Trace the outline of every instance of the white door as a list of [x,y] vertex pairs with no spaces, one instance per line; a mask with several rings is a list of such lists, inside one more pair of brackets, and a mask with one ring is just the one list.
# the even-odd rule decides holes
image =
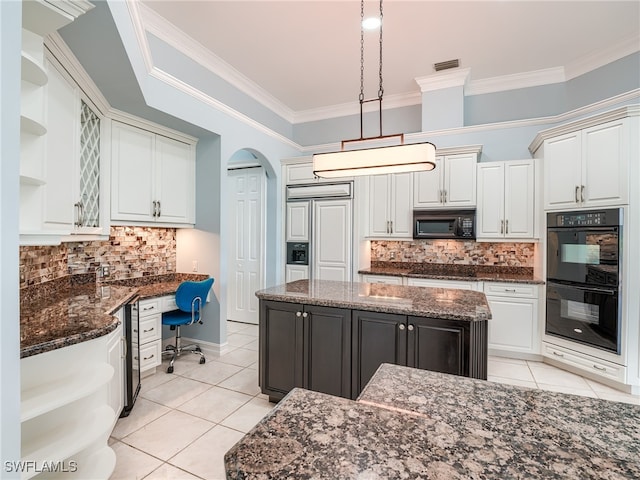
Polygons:
[[376,237],[384,237],[390,235],[390,220],[388,211],[391,193],[389,175],[373,175],[369,177],[369,236]]
[[313,267],[312,272],[314,279],[326,280],[351,281],[351,253],[352,235],[351,200],[316,200],[313,204],[313,233],[312,237],[313,247]]
[[477,229],[476,234],[478,238],[496,238],[504,236],[504,162],[493,162],[489,163],[480,163],[477,165],[478,171],[478,198],[477,221]]
[[476,206],[476,179],[477,157],[474,153],[467,155],[463,155],[446,157],[444,175],[445,205],[458,207],[465,206]]
[[414,186],[413,193],[414,199],[413,208],[419,208],[440,207],[442,204],[442,181],[444,164],[443,157],[436,157],[435,162],[436,166],[434,170],[425,172],[418,172],[414,173]]
[[399,173],[391,175],[390,221],[391,221],[390,229],[392,236],[407,237],[412,237],[413,233],[413,212],[412,205],[413,195],[412,191],[413,183],[413,177],[411,173]]
[[293,202],[287,203],[286,220],[286,242],[309,242],[309,201],[304,201],[302,202]]
[[573,208],[579,205],[580,197],[581,173],[581,132],[574,132],[555,138],[546,140],[544,146],[544,188],[545,192],[544,199],[545,209],[566,208]]
[[256,168],[233,170],[228,172],[228,177],[230,181],[230,206],[229,210],[230,242],[231,247],[229,269],[227,319],[236,321],[254,324],[258,324],[258,301],[255,295],[255,291],[264,288],[264,240],[265,236],[264,187],[265,177],[263,168]]
[[157,135],[156,140],[156,189],[153,200],[159,202],[158,209],[159,215],[157,220],[163,222],[194,223],[194,205],[195,197],[193,193],[195,189],[195,163],[193,159],[191,145]]
[[533,238],[534,234],[534,166],[533,161],[527,160],[522,162],[506,162],[504,178],[505,180],[505,193],[504,197],[505,207],[505,237],[510,238]]

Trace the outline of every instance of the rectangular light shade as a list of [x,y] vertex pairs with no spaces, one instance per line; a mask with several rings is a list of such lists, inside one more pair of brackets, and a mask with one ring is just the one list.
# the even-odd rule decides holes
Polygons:
[[435,147],[431,142],[391,146],[317,154],[313,155],[313,171],[315,175],[324,178],[333,178],[363,175],[372,175],[418,171],[428,171],[435,168]]

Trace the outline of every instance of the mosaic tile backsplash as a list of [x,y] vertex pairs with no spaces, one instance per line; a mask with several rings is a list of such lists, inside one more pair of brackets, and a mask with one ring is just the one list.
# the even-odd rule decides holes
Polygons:
[[[97,273],[100,266],[109,266],[110,275],[103,278],[109,281],[172,273],[176,272],[176,228],[124,227],[111,227],[109,240],[101,241],[90,241],[63,243],[57,246],[20,246],[20,287],[38,284],[73,274]],[[96,275],[97,282],[104,280]]]
[[371,241],[371,262],[400,262],[446,264],[499,266],[524,267],[533,267],[535,244],[531,243],[489,243],[469,241],[437,240],[391,241]]

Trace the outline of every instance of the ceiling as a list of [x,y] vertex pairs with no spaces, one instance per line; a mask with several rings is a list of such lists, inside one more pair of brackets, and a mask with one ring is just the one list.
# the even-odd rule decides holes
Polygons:
[[[433,63],[459,58],[461,68],[470,68],[469,82],[547,69],[574,67],[589,58],[611,58],[624,46],[625,50],[640,50],[640,1],[630,1],[455,1],[385,0],[383,4],[383,82],[385,99],[417,93],[421,90],[414,79],[435,74]],[[233,1],[143,0],[141,4],[169,21],[293,112],[303,112],[356,102],[360,91],[360,2],[356,0],[276,1]],[[378,89],[378,30],[365,33],[365,98],[376,97]],[[365,16],[379,15],[379,2],[365,2]]]

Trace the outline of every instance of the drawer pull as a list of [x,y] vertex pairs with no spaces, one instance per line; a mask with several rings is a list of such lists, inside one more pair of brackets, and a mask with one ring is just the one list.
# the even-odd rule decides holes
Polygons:
[[413,331],[414,329],[414,325],[411,324],[407,327],[409,331]]
[[153,327],[148,330],[143,330],[143,333],[148,333],[153,331],[154,329],[154,327]]
[[503,290],[506,292],[510,292],[515,293],[516,291],[515,287],[514,289],[510,289],[506,288]]
[[147,357],[143,357],[143,360],[148,360],[154,358],[154,354],[150,355],[152,356]]
[[600,371],[606,372],[608,370],[604,367],[601,367],[597,365],[594,364],[593,367],[594,368]]
[[404,330],[405,329],[405,325],[404,324],[400,324],[399,327],[400,330]]
[[296,317],[300,317],[302,316],[302,312],[299,311],[295,313]]
[[564,354],[556,352],[556,351],[551,352],[553,353],[553,355],[563,358],[564,356]]
[[144,306],[143,311],[147,311],[155,309],[155,306],[147,306],[149,307],[145,307]]

